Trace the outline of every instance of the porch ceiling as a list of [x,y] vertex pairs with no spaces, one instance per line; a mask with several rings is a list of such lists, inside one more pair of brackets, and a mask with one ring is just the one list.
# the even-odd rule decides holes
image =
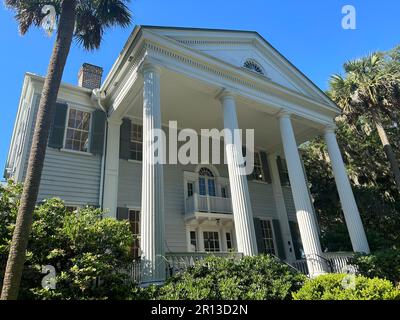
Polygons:
[[[161,75],[161,92],[160,99],[161,103],[162,121],[163,125],[167,125],[169,121],[177,121],[179,128],[190,128],[200,132],[200,129],[210,129],[215,128],[221,130],[223,129],[223,120],[222,109],[219,101],[215,98],[219,92],[220,88],[184,76],[164,69]],[[255,146],[270,152],[275,152],[280,153],[282,149],[278,120],[276,116],[278,111],[266,105],[240,97],[237,98],[237,110],[239,126],[242,129],[255,129]],[[293,118],[293,126],[298,144],[300,144],[321,133],[322,129],[319,125],[308,120]],[[143,98],[142,89],[138,85],[142,80],[138,79],[135,86],[136,87],[135,94],[132,93],[130,98],[133,102],[126,115],[134,118],[141,119],[142,115]]]

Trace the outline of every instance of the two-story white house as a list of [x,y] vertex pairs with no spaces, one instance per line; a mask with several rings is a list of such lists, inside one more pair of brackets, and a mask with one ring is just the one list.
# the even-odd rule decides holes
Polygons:
[[[322,91],[256,32],[206,29],[136,26],[102,85],[102,69],[85,63],[79,73],[79,85],[62,84],[59,93],[57,107],[48,143],[39,194],[39,201],[51,197],[60,197],[71,208],[87,205],[101,206],[112,218],[129,220],[133,231],[140,239],[133,246],[134,254],[142,259],[142,282],[156,282],[165,280],[165,261],[178,257],[189,258],[209,253],[218,254],[236,252],[246,255],[270,253],[295,266],[300,266],[299,261],[306,261],[309,273],[315,275],[329,271],[327,255],[320,246],[318,227],[298,146],[318,135],[325,137],[342,206],[354,251],[369,252],[367,240],[335,136],[334,119],[341,111]],[[197,163],[160,164],[154,161],[154,142],[151,135],[152,129],[163,129],[167,136],[171,129],[170,121],[176,121],[177,131],[189,127],[201,136],[202,129],[216,129],[231,133],[236,129],[254,129],[254,150],[245,150],[254,153],[254,171],[246,176],[238,173],[243,149],[222,136],[217,142],[222,153],[226,154],[226,163],[217,164],[203,159]],[[27,72],[25,78],[4,176],[19,182],[24,182],[37,110],[44,81],[42,77]],[[170,149],[172,141],[168,140],[166,148]],[[179,147],[185,141],[177,141]]]

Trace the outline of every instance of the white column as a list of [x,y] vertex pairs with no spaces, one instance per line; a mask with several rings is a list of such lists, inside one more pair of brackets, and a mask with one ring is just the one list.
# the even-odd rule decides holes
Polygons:
[[143,266],[142,273],[142,283],[154,283],[164,281],[166,276],[164,255],[164,206],[163,183],[163,165],[160,163],[155,163],[155,158],[154,129],[161,129],[160,90],[160,71],[157,66],[150,64],[145,64],[142,68],[144,81],[143,94],[143,150],[142,173],[141,225],[141,254]]
[[354,252],[360,252],[369,253],[370,251],[369,247],[358,209],[356,203],[339,148],[334,131],[336,127],[332,126],[328,126],[325,130],[325,140],[327,145],[333,171],[340,199],[351,241]]
[[257,247],[252,210],[248,188],[247,176],[243,174],[239,164],[243,164],[242,148],[241,141],[231,138],[234,137],[234,131],[238,129],[238,125],[235,100],[234,96],[228,92],[224,92],[220,98],[222,102],[225,136],[224,140],[228,166],[232,202],[238,251],[248,256],[256,255],[258,251]]
[[325,273],[327,269],[326,263],[322,257],[322,252],[318,233],[318,229],[313,215],[313,211],[300,158],[294,133],[289,113],[282,112],[279,117],[279,121],[282,140],[291,186],[301,238],[308,265],[309,273],[313,276]]
[[120,126],[122,122],[121,120],[115,120],[107,119],[107,138],[104,180],[103,201],[102,205],[104,210],[106,211],[106,217],[111,217],[116,218],[118,187],[119,156],[120,138]]
[[286,256],[286,260],[289,262],[296,260],[294,249],[287,212],[283,193],[280,179],[279,172],[276,160],[276,155],[268,155],[268,161],[270,168],[272,184],[273,193],[277,211],[279,220],[282,227],[283,238]]

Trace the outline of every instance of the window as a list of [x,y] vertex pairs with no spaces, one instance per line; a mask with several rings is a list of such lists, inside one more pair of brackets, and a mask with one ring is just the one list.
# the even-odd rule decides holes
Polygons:
[[130,229],[135,238],[133,243],[132,246],[132,252],[133,256],[135,259],[139,259],[140,255],[140,239],[139,241],[140,234],[140,211],[136,210],[130,210],[129,213],[129,219]]
[[287,166],[285,159],[282,158],[278,156],[277,159],[277,164],[280,178],[282,187],[283,186],[290,186],[290,182],[289,177]]
[[187,182],[187,195],[188,197],[192,197],[194,193],[193,183],[189,182],[188,184]]
[[207,232],[203,232],[204,244],[204,248],[206,252],[218,252],[220,251],[219,236],[218,232],[209,232],[205,231]]
[[253,60],[249,59],[244,62],[243,67],[250,70],[251,71],[258,73],[262,75],[264,75],[264,73],[262,67],[256,62]]
[[262,238],[264,242],[266,253],[272,254],[275,255],[274,237],[273,236],[272,225],[270,220],[261,220]]
[[140,161],[142,161],[142,153],[143,153],[142,149],[143,145],[143,127],[140,125],[133,123],[131,125],[130,147],[130,159]]
[[89,133],[91,114],[87,112],[71,108],[69,109],[68,120],[66,130],[65,149],[73,150],[78,151],[87,152],[89,147]]
[[226,235],[226,239],[227,251],[231,251],[233,249],[233,245],[231,233],[229,232],[227,232]]
[[215,182],[213,173],[207,168],[204,167],[199,170],[199,191],[200,195],[206,196],[204,195],[216,196]]
[[190,231],[190,240],[191,250],[192,252],[196,252],[197,250],[197,241],[196,232],[194,231]]
[[253,171],[250,176],[254,180],[261,181],[265,181],[264,176],[261,159],[260,154],[259,152],[254,152],[254,167]]

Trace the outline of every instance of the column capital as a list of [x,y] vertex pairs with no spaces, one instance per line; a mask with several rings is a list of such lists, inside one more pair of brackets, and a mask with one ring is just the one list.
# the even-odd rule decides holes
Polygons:
[[332,123],[328,124],[324,127],[324,132],[327,133],[334,133],[337,128],[336,124]]
[[142,74],[149,72],[153,72],[158,74],[159,75],[160,75],[162,71],[161,67],[157,64],[153,62],[147,61],[143,61],[139,67],[139,72]]
[[277,117],[280,119],[283,118],[288,118],[290,119],[292,115],[293,114],[289,111],[284,109],[282,109],[277,113]]
[[224,88],[217,94],[216,99],[220,100],[221,102],[226,99],[231,99],[235,100],[236,96],[236,95],[233,90],[227,89],[228,88]]

